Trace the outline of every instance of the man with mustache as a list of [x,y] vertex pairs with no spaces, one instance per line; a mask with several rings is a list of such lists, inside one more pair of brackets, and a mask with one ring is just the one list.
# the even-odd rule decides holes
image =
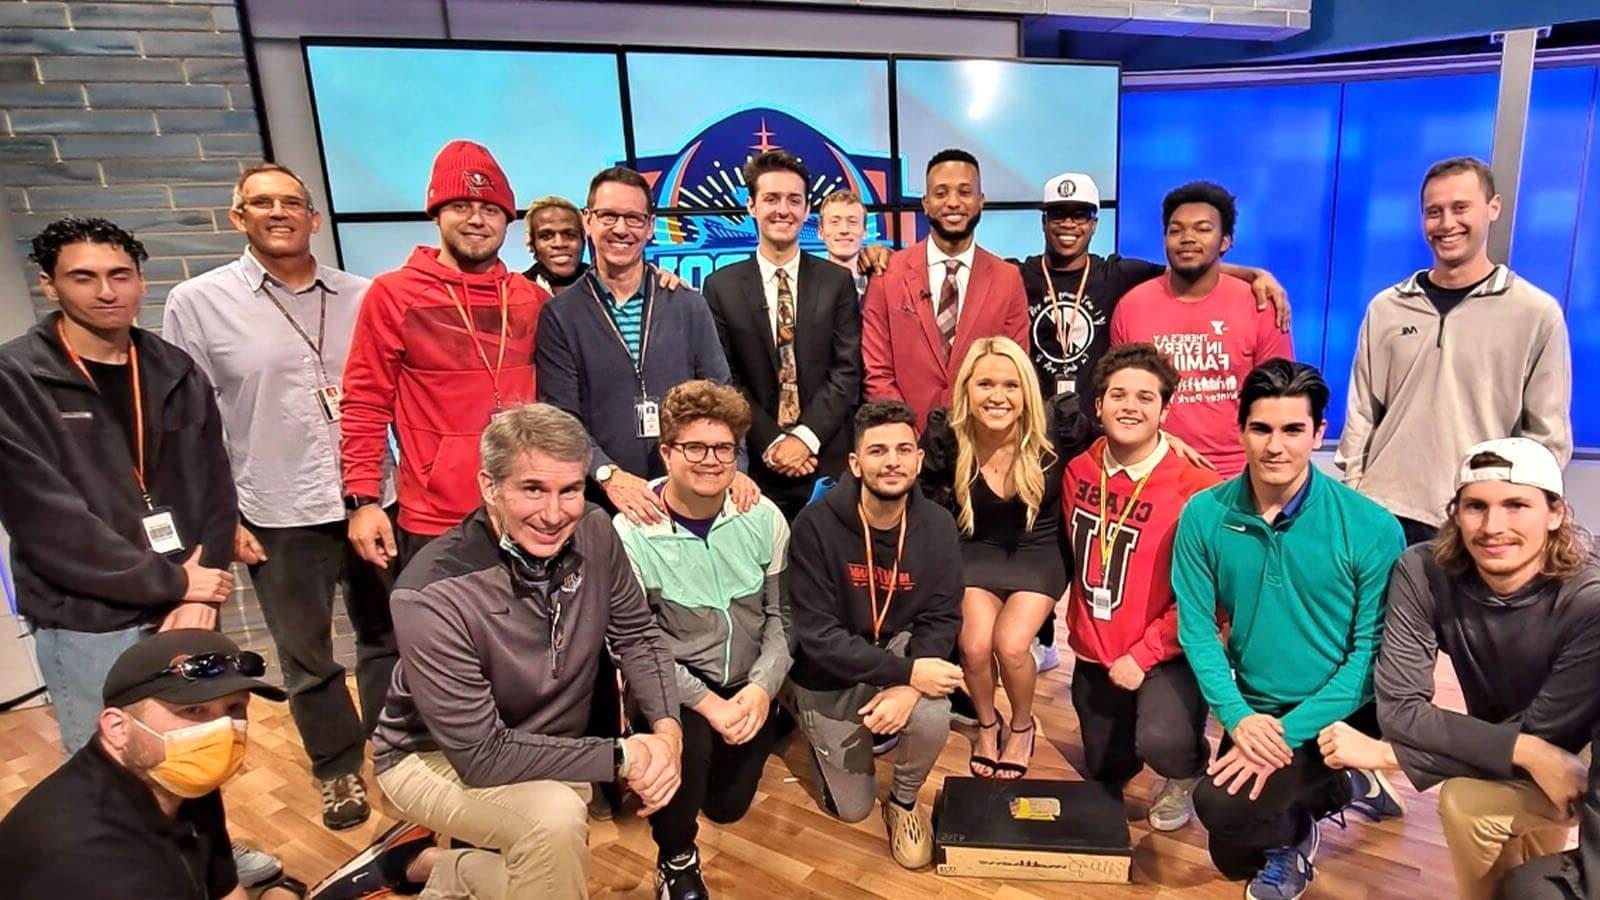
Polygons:
[[1443,521],[1452,494],[1449,473],[1473,443],[1508,435],[1529,437],[1549,447],[1563,465],[1571,458],[1571,352],[1561,305],[1553,297],[1488,257],[1490,225],[1499,219],[1501,204],[1490,168],[1480,160],[1464,156],[1435,163],[1425,174],[1421,191],[1423,230],[1434,264],[1375,296],[1361,324],[1350,380],[1349,406],[1335,461],[1343,471],[1345,483],[1376,500],[1401,520],[1409,543],[1431,539]]
[[965,150],[947,149],[935,154],[928,163],[922,207],[932,232],[929,237],[893,255],[884,273],[869,282],[863,314],[862,339],[866,399],[900,400],[912,409],[919,430],[932,409],[950,404],[950,388],[971,343],[981,337],[1006,336],[1029,349],[1027,301],[1018,269],[975,245],[975,233],[984,203],[978,160]]

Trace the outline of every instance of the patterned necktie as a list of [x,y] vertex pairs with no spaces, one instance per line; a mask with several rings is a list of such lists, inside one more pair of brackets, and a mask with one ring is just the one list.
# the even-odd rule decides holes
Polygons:
[[957,275],[961,265],[959,260],[950,259],[945,261],[946,273],[941,289],[939,302],[936,313],[936,323],[942,335],[947,357],[951,350],[958,320],[959,285]]
[[776,270],[777,288],[777,305],[776,344],[779,361],[780,392],[777,418],[778,426],[788,428],[797,423],[800,415],[800,404],[798,396],[797,370],[794,349],[795,305],[787,271],[781,268]]

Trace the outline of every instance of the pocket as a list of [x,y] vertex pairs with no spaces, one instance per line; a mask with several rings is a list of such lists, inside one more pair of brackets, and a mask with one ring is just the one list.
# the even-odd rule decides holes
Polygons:
[[471,512],[478,504],[476,474],[479,468],[478,437],[458,434],[440,435],[431,459],[425,463],[421,473],[425,490],[434,499],[434,504],[448,511],[461,511],[464,515]]

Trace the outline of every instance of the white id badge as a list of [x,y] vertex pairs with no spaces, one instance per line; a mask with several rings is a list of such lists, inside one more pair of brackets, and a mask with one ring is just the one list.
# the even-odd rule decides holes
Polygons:
[[142,518],[141,523],[151,549],[160,554],[169,554],[183,549],[184,545],[179,535],[171,509],[159,507],[146,513]]
[[1073,381],[1064,377],[1058,377],[1055,381],[1055,395],[1061,395],[1069,392],[1073,390]]
[[341,417],[342,388],[338,385],[322,385],[312,389],[314,395],[318,402],[319,407],[326,420],[331,423],[339,421]]
[[636,429],[636,438],[658,438],[660,434],[659,405],[655,398],[645,397],[636,401],[635,407]]
[[1112,596],[1110,590],[1106,587],[1092,587],[1091,592],[1091,609],[1094,620],[1109,621],[1112,617]]

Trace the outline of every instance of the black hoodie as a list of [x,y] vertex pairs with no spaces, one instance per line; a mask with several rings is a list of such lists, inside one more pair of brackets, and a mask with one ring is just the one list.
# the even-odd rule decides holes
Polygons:
[[[912,489],[908,497],[904,558],[899,568],[899,582],[876,640],[866,579],[866,549],[858,509],[861,485],[848,473],[822,500],[803,509],[792,526],[789,566],[785,573],[798,645],[790,675],[795,683],[810,690],[840,690],[863,684],[887,687],[909,683],[914,658],[948,659],[961,626],[962,567],[957,528],[950,514]],[[873,560],[880,604],[885,600],[899,534],[898,528],[885,531],[873,529]],[[900,632],[911,633],[904,658],[884,648]]]

